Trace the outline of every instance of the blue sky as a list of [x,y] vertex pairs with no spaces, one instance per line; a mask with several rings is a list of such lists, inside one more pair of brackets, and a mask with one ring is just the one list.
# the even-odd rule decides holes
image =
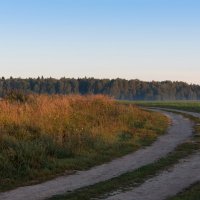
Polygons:
[[75,77],[118,78],[149,80],[180,80],[200,84],[200,0],[0,0],[0,76],[29,77],[36,77],[42,75],[46,77]]

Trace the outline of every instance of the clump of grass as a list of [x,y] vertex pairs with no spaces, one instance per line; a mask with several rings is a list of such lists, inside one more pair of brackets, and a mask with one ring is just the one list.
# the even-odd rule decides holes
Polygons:
[[80,96],[76,95],[72,96],[66,96],[56,95],[50,96],[44,95],[40,96],[32,95],[26,96],[26,101],[19,101],[12,97],[12,101],[8,100],[0,101],[0,191],[35,180],[42,180],[67,170],[85,169],[133,151],[141,146],[150,144],[158,135],[163,133],[167,126],[167,118],[157,113],[151,113],[139,109],[133,105],[122,105],[107,97],[102,95]]

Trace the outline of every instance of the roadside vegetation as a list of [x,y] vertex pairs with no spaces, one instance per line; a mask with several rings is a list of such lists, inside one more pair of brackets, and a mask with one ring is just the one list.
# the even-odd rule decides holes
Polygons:
[[[192,138],[184,143],[178,146],[173,152],[169,153],[166,157],[162,158],[155,162],[151,164],[149,164],[131,172],[125,173],[118,177],[87,187],[79,189],[67,194],[55,196],[49,199],[51,200],[86,200],[98,198],[103,198],[108,196],[113,194],[111,193],[127,191],[142,184],[148,179],[153,177],[164,170],[168,169],[178,162],[179,160],[191,155],[200,150],[200,127],[198,124],[200,123],[200,119],[186,114],[181,114],[192,120],[196,124],[194,127],[194,134]],[[199,193],[200,184],[196,184],[192,186],[187,190],[172,198],[167,199],[169,200],[200,200],[200,191]]]
[[20,185],[32,184],[49,179],[57,175],[72,173],[75,170],[82,170],[102,163],[126,154],[151,143],[155,140],[157,136],[164,133],[168,124],[168,119],[162,115],[141,110],[134,105],[123,105],[105,96],[97,95],[82,96],[76,95],[69,96],[55,95],[29,95],[27,96],[21,93],[11,93],[5,99],[0,101],[0,189],[1,191],[13,188]]

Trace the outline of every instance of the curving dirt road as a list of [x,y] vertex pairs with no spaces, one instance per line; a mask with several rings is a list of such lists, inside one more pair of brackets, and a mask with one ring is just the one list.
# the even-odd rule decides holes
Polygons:
[[[200,181],[200,152],[185,159],[183,159],[177,164],[167,171],[164,171],[156,176],[148,180],[143,184],[138,187],[126,192],[119,192],[119,193],[109,197],[105,199],[108,200],[125,200],[123,199],[130,200],[164,200],[169,197],[176,195],[179,192],[188,187],[194,183],[198,181]],[[169,111],[174,111],[191,115],[195,117],[199,117],[200,119],[200,114],[191,112],[184,111],[173,109],[163,109]],[[159,109],[162,110],[162,108]]]
[[17,189],[2,193],[0,193],[0,200],[39,200],[47,198],[57,194],[61,194],[70,191],[83,187],[95,184],[95,183],[107,180],[120,175],[126,172],[131,171],[145,165],[151,163],[173,151],[175,147],[186,140],[192,135],[192,131],[193,123],[187,119],[179,115],[163,111],[159,111],[171,118],[172,124],[165,135],[159,137],[157,141],[150,146],[139,150],[133,153],[110,162],[96,167],[91,168],[90,170],[77,172],[76,174],[72,175],[59,177],[50,181],[35,185],[17,188]]
[[198,153],[186,159],[181,160],[179,163],[172,168],[167,171],[165,171],[154,177],[146,181],[145,183],[138,187],[133,189],[132,191],[128,191],[123,193],[120,193],[110,197],[106,198],[106,200],[164,200],[168,197],[174,196],[175,195],[179,192],[188,187],[194,183],[198,181],[200,181],[200,153]]

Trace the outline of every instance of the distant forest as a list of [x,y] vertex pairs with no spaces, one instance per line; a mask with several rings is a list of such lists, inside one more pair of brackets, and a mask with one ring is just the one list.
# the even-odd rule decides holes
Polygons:
[[200,100],[200,86],[198,85],[189,84],[182,82],[174,82],[168,81],[158,82],[154,81],[150,82],[146,82],[138,80],[112,79],[113,80],[107,79],[81,78],[80,79],[66,78],[57,79],[51,78],[47,78],[39,77],[34,79],[32,78],[25,79],[17,78],[13,78],[5,79],[3,76],[0,80],[0,97],[4,97],[7,93],[13,90],[17,90],[22,91],[27,93],[48,94],[61,94],[65,95],[70,94],[103,94],[111,96],[117,99],[130,100]]

